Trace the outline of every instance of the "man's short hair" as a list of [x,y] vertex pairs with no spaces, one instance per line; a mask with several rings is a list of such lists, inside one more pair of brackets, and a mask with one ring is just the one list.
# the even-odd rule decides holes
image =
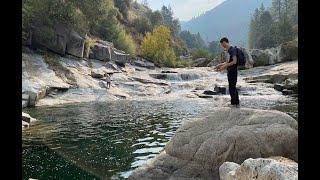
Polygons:
[[229,43],[229,41],[227,37],[223,37],[220,41],[220,43],[227,42],[225,43]]

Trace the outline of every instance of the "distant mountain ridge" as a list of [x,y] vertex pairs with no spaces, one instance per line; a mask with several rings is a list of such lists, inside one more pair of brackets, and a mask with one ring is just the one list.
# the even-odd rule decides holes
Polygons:
[[193,33],[199,32],[204,40],[207,42],[209,41],[216,40],[223,36],[227,36],[233,44],[247,47],[248,43],[248,36],[250,19],[256,8],[260,7],[262,2],[266,9],[271,6],[272,0],[227,0],[211,10],[208,11],[201,15],[186,22],[184,21],[181,22],[181,30],[188,30]]

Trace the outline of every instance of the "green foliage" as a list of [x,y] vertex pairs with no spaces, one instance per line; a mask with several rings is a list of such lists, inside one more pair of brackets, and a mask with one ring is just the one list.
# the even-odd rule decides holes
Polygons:
[[282,43],[289,41],[297,37],[297,32],[293,27],[297,26],[298,12],[297,6],[298,0],[272,0],[272,6],[270,10],[266,10],[263,6],[259,9],[256,10],[252,18],[250,23],[249,40],[249,48],[268,48],[277,46]]
[[132,0],[114,0],[115,5],[119,10],[123,16],[123,17],[127,19],[128,17],[128,10],[130,9],[131,1]]
[[106,40],[114,42],[115,47],[131,53],[135,53],[135,46],[131,37],[125,30],[118,20],[122,15],[125,16],[130,6],[130,1],[126,0],[115,0],[116,9],[114,6],[112,0],[84,0],[80,1],[76,0],[22,0],[22,26],[23,28],[22,33],[25,39],[30,30],[40,36],[41,40],[48,41],[54,37],[54,33],[53,29],[56,24],[63,24],[69,28],[73,29],[81,34],[91,34]]
[[188,31],[184,31],[180,32],[180,37],[185,44],[186,44],[188,48],[192,49],[197,48],[206,48],[206,45],[204,41],[201,37],[199,33],[195,34],[193,34]]
[[152,29],[162,24],[163,24],[164,20],[163,22],[163,18],[162,15],[160,11],[153,11],[155,12],[150,11],[147,15],[149,19],[149,21],[151,24]]
[[145,58],[149,59],[155,63],[156,64],[161,66],[174,67],[177,59],[173,49],[171,49],[169,45],[170,37],[170,29],[163,25],[161,25],[157,27],[151,32],[147,32],[142,41],[141,46],[141,53]]
[[172,35],[174,36],[178,36],[179,33],[181,28],[180,24],[178,19],[174,19],[173,16],[173,12],[170,6],[169,7],[163,6],[161,10],[161,12],[163,19],[164,24],[168,27],[169,27],[170,30]]
[[206,49],[200,48],[202,49],[193,49],[191,52],[191,54],[193,59],[202,58],[212,59],[214,58],[213,54],[212,54]]
[[183,59],[177,59],[175,65],[175,67],[179,68],[188,67],[189,65],[187,61]]
[[145,17],[138,17],[140,18],[136,18],[133,22],[133,25],[138,32],[142,34],[144,34],[149,31],[150,31],[152,27],[150,26],[152,26],[149,20],[150,19],[148,19]]
[[134,54],[136,50],[136,48],[132,38],[131,35],[127,34],[124,29],[120,29],[122,30],[120,31],[116,40],[114,43],[115,47],[116,47],[125,51],[131,54]]
[[89,54],[89,52],[91,48],[96,41],[96,40],[86,35],[85,36],[85,41],[84,54]]

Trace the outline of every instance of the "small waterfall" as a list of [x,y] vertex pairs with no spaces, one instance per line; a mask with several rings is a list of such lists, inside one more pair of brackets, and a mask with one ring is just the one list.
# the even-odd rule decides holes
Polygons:
[[185,73],[163,73],[149,74],[152,78],[164,80],[175,81],[187,81],[199,79],[202,77],[209,76],[203,73],[193,72],[187,72]]

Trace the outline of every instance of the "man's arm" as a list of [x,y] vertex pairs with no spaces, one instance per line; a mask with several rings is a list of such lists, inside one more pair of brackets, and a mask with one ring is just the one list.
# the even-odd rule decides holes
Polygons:
[[230,62],[225,64],[227,68],[228,67],[231,66],[237,63],[237,58],[235,54],[232,58],[233,60]]

